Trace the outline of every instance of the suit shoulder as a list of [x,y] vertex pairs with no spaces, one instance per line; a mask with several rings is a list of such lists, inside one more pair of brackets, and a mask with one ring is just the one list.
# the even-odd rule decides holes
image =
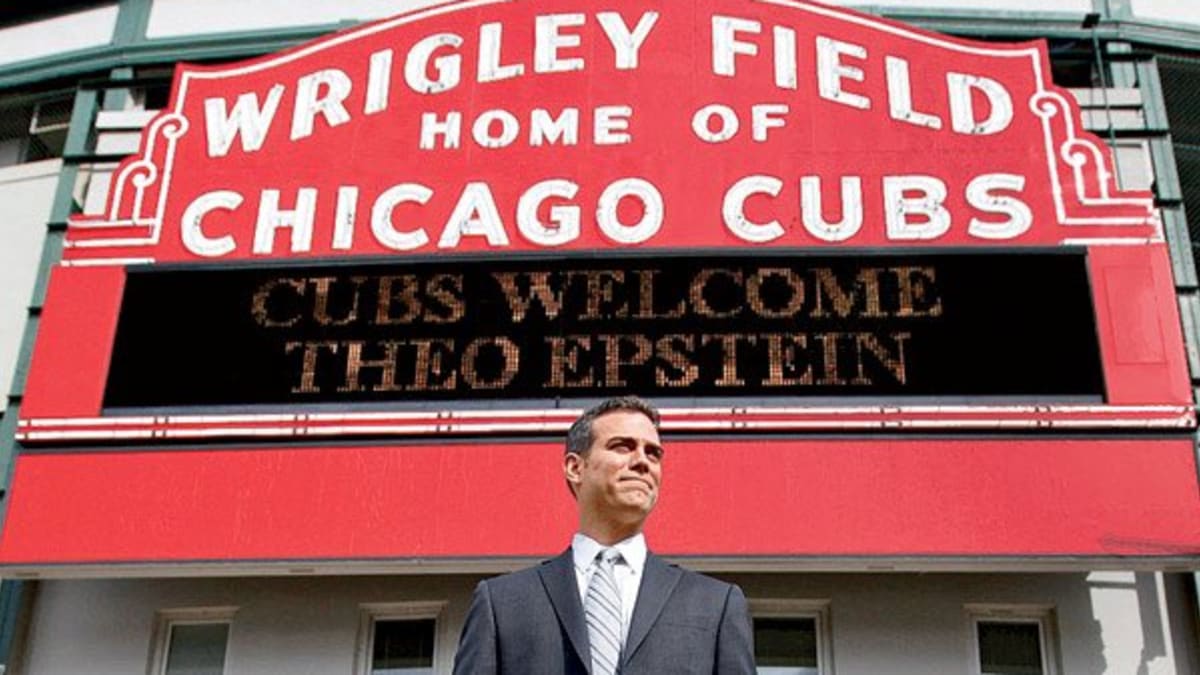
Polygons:
[[678,565],[669,564],[681,572],[679,585],[690,588],[697,592],[725,596],[738,586],[736,585]]
[[538,569],[541,565],[537,565],[492,577],[487,578],[484,582],[488,585],[490,589],[494,590],[523,585],[534,582],[538,579]]
[[551,559],[532,566],[486,579],[484,582],[492,593],[502,593],[506,591],[518,591],[529,588],[530,585],[541,585],[541,572],[554,560]]
[[679,567],[685,578],[694,583],[704,584],[722,588],[727,588],[733,585],[729,582],[724,581],[696,571],[679,566]]

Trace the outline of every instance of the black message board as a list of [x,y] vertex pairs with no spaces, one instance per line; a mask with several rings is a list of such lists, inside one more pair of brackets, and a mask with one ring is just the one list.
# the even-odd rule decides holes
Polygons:
[[1028,397],[1033,400],[1102,399],[1103,379],[1085,256],[1075,252],[764,256],[745,252],[727,255],[676,255],[653,258],[466,259],[244,268],[130,268],[104,400],[106,408],[597,397],[632,391],[647,397]]

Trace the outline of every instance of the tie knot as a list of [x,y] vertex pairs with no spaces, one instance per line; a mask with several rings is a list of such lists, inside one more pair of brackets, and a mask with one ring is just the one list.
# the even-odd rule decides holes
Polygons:
[[611,547],[603,549],[597,553],[596,561],[602,565],[611,567],[622,560],[622,555],[618,549]]

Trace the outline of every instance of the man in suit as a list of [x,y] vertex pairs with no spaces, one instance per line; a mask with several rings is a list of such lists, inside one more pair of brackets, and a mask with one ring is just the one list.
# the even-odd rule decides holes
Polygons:
[[748,675],[755,672],[752,632],[744,594],[735,586],[668,564],[647,550],[642,528],[657,501],[664,463],[664,450],[658,437],[658,411],[635,396],[607,400],[585,412],[569,429],[562,471],[578,507],[579,529],[566,552],[535,567],[483,581],[476,588],[460,640],[453,672],[464,675],[690,674]]

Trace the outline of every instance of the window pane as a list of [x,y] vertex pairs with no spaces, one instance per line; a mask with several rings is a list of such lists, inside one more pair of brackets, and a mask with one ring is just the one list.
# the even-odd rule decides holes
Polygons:
[[224,663],[229,625],[224,623],[213,623],[209,624],[176,624],[172,626],[166,670],[166,675],[221,675],[224,671]]
[[376,620],[374,626],[373,649],[371,675],[431,675],[433,671],[433,656],[435,620],[430,619],[422,620]]
[[754,624],[756,660],[758,665],[757,672],[761,675],[815,675],[819,674],[817,651],[816,620],[812,618],[755,618]]
[[978,627],[981,670],[984,675],[1043,675],[1039,624],[1035,622],[1024,623],[1006,622],[979,622]]
[[31,103],[27,102],[13,103],[0,98],[0,167],[62,156],[73,106],[73,95],[53,94]]
[[32,114],[32,106],[27,105],[17,106],[6,105],[0,102],[0,167],[16,165],[27,161],[26,159],[30,122]]

